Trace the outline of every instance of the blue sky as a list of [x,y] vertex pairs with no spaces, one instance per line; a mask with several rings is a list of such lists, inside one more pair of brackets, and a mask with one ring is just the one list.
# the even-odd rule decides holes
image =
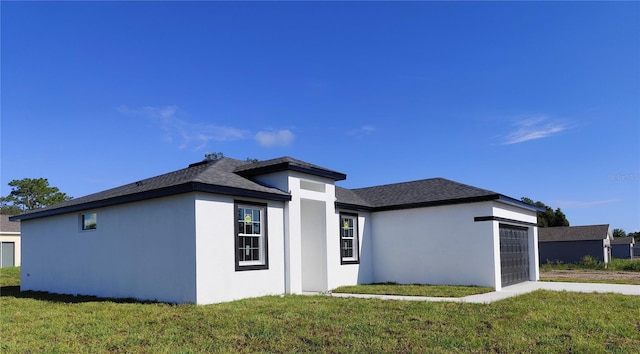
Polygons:
[[518,198],[526,196],[563,209],[572,225],[607,223],[628,232],[640,229],[640,2],[311,2],[186,2],[42,2],[1,2],[1,195],[7,195],[9,180],[44,177],[67,194],[77,197],[178,169],[201,160],[206,152],[223,152],[227,157],[265,159],[290,156],[348,174],[340,186],[354,188],[428,178],[443,177]]

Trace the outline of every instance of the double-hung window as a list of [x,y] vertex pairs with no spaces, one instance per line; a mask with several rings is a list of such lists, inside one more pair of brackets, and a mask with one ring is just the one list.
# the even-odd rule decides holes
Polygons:
[[359,263],[358,234],[358,215],[354,214],[340,213],[340,242],[341,264],[355,264]]
[[243,202],[235,202],[236,219],[235,235],[236,270],[245,270],[268,269],[267,236],[267,208],[266,204],[262,204]]

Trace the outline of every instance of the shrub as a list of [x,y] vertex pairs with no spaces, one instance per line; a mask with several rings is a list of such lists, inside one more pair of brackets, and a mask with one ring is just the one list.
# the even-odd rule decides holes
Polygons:
[[589,255],[587,255],[582,258],[578,264],[582,267],[588,269],[603,269],[605,268],[605,264]]

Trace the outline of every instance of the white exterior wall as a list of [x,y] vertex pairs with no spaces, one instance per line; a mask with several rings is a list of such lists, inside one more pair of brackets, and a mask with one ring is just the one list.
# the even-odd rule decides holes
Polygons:
[[[372,251],[370,213],[359,213],[359,228],[360,264],[349,264],[341,265],[340,255],[339,214],[335,207],[335,187],[334,180],[292,171],[285,171],[257,177],[261,182],[288,192],[292,195],[292,200],[284,205],[285,245],[285,292],[296,294],[307,290],[326,291],[344,285],[352,285],[373,282]],[[315,255],[321,255],[322,260],[309,260],[308,258],[316,258]],[[323,234],[321,241],[318,233]]]
[[236,218],[235,213],[234,200],[264,203],[260,200],[212,195],[203,193],[197,195],[196,206],[196,252],[197,304],[208,304],[259,296],[283,294],[285,292],[284,285],[284,203],[268,201],[267,205],[268,249],[267,248],[269,269],[235,271],[235,227]]
[[334,289],[340,286],[363,284],[368,284],[374,282],[373,273],[373,250],[371,224],[371,214],[367,212],[346,210],[339,210],[346,213],[358,214],[358,218],[359,264],[347,264],[341,265],[340,254],[340,248],[339,211],[336,211],[335,226],[329,233],[329,250],[330,250],[328,259],[330,278],[329,289]]
[[[506,221],[474,221],[475,217],[491,216],[518,221],[512,223],[520,226],[524,223],[536,223],[536,212],[499,202],[482,202],[478,203],[452,205],[378,212],[372,214],[373,243],[373,278],[375,282],[384,282],[391,281],[406,284],[414,283],[428,284],[467,285],[487,286],[501,291],[499,225]],[[539,280],[537,241],[537,227],[529,227],[529,240],[530,280]]]
[[104,297],[147,299],[168,302],[196,302],[194,194],[185,194],[90,210],[97,212],[97,229],[82,231],[80,225],[81,214],[87,212],[73,213],[22,221],[21,226],[23,249],[21,276],[21,290],[36,290],[70,294],[93,295]]
[[464,204],[377,212],[372,214],[373,244],[373,277],[375,282],[386,282],[390,281],[405,284],[417,283],[422,284],[471,285],[496,287],[495,267],[496,263],[495,239],[493,222],[474,222],[474,217],[491,215],[491,201],[483,203]]

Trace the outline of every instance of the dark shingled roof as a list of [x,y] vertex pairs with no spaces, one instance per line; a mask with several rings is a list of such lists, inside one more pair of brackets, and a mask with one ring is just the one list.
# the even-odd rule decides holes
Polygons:
[[20,231],[20,222],[18,221],[10,221],[9,219],[9,215],[0,215],[0,232],[14,232],[19,233]]
[[337,181],[346,179],[346,175],[342,173],[334,171],[315,165],[289,157],[283,157],[279,158],[242,165],[235,169],[235,172],[240,175],[248,177],[289,170],[301,172],[332,179]]
[[[291,200],[291,194],[258,182],[252,177],[282,171],[296,171],[339,181],[345,179],[347,175],[288,157],[281,158],[258,162],[249,162],[227,158],[206,162],[194,163],[187,168],[132,183],[23,214],[12,218],[16,220],[27,220],[41,217],[85,210],[125,203],[197,191],[242,197],[284,201]],[[436,178],[350,190],[336,186],[336,205],[340,208],[377,211],[496,200],[500,200],[534,210],[536,208],[494,192],[440,178]]]
[[122,186],[68,201],[19,215],[15,218],[26,220],[39,217],[100,207],[194,191],[202,191],[229,195],[278,200],[290,200],[290,195],[278,189],[262,185],[233,172],[239,167],[245,165],[252,165],[252,163],[228,158],[218,160],[193,164],[187,168],[135,182]]
[[538,229],[538,236],[539,242],[570,241],[597,240],[605,240],[608,236],[609,224],[605,224],[603,225],[571,226],[563,227],[547,227]]
[[635,244],[635,241],[633,237],[616,237],[611,240],[611,244],[631,245]]
[[[378,210],[388,210],[427,206],[454,204],[501,199],[501,195],[495,192],[440,178],[429,179],[350,190],[349,193],[337,190],[338,203],[361,205]],[[363,200],[364,204],[359,204],[357,200]]]

